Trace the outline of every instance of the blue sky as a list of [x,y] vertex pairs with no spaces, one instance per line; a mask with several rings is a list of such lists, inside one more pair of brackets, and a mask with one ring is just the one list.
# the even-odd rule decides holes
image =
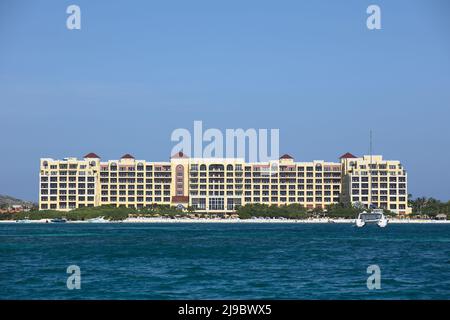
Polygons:
[[[292,154],[298,161],[321,159],[333,161],[347,151],[360,155],[368,152],[368,132],[371,127],[374,133],[374,153],[401,160],[409,172],[409,191],[416,196],[432,196],[445,200],[449,200],[450,116],[450,23],[448,17],[450,5],[447,1],[257,1],[250,0],[205,1],[35,1],[1,0],[0,8],[0,193],[37,201],[39,157],[81,156],[92,151],[107,159],[116,159],[126,152],[146,160],[168,160],[173,144],[169,136],[175,128],[193,128],[193,120],[202,120],[205,128],[280,128],[280,152]],[[371,31],[366,28],[366,7],[373,3],[381,6],[382,30]],[[71,4],[80,5],[82,15],[82,29],[71,31],[66,28],[66,7]]]

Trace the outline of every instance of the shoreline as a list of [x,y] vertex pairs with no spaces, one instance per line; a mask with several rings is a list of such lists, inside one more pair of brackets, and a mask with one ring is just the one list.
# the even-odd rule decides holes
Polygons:
[[[263,224],[267,223],[288,224],[354,224],[356,219],[330,219],[326,218],[298,220],[268,219],[225,219],[203,218],[194,219],[190,218],[177,219],[157,218],[128,218],[120,221],[110,221],[106,220],[101,222],[97,222],[86,220],[68,221],[64,223],[73,224],[91,224],[114,223],[213,223],[238,224],[242,223],[246,224],[250,223]],[[389,224],[450,224],[450,220],[436,220],[414,219],[388,219]],[[0,220],[0,223],[19,224],[62,224],[52,222],[48,219],[42,219],[38,220],[29,220],[17,222],[16,220]]]

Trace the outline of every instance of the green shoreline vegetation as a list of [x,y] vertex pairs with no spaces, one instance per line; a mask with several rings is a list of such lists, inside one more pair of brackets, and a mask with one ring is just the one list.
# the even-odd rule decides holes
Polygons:
[[179,215],[188,214],[176,208],[162,205],[158,206],[153,206],[149,208],[144,208],[139,210],[132,208],[128,208],[123,206],[119,207],[112,205],[104,205],[106,206],[90,207],[85,207],[76,209],[69,211],[45,210],[32,210],[27,212],[9,213],[0,215],[0,220],[18,220],[27,219],[34,220],[49,219],[64,218],[70,221],[82,221],[102,217],[107,220],[116,221],[120,221],[130,217],[159,217],[163,216],[172,217]]
[[[36,209],[26,212],[8,213],[0,214],[0,220],[18,220],[27,219],[34,220],[64,218],[70,221],[82,221],[100,217],[113,221],[120,221],[130,217],[161,217],[172,218],[189,217],[208,218],[222,216],[224,215],[202,212],[196,212],[191,206],[184,211],[173,206],[161,205],[155,205],[141,209],[127,208],[123,206],[119,207],[112,205],[80,208],[68,211],[44,210],[40,211]],[[325,210],[317,209],[309,210],[298,204],[293,204],[282,206],[271,206],[263,204],[250,204],[238,208],[233,216],[241,219],[262,218],[300,219],[317,218],[336,218],[351,219],[355,218],[362,209],[338,204],[330,206]],[[418,198],[414,200],[410,200],[410,205],[413,209],[413,213],[408,217],[417,218],[429,218],[434,219],[439,213],[450,217],[450,201],[444,202],[431,198]],[[397,217],[395,213],[385,210],[385,215],[389,217]]]
[[[192,207],[184,211],[172,206],[156,205],[149,208],[138,209],[112,206],[87,207],[75,209],[70,211],[42,210],[33,210],[26,212],[10,213],[0,215],[0,220],[18,220],[27,219],[34,220],[64,218],[70,221],[81,221],[101,217],[108,220],[115,221],[123,220],[129,217],[165,217],[169,218],[182,217],[201,217],[208,218],[222,216],[224,215],[202,212],[195,212]],[[354,218],[360,210],[350,207],[350,208],[339,205],[332,206],[325,212],[316,209],[308,211],[302,206],[298,204],[293,204],[279,207],[274,205],[270,206],[262,204],[254,204],[238,207],[234,216],[241,219],[260,218],[271,218],[302,219],[326,217],[333,218]]]

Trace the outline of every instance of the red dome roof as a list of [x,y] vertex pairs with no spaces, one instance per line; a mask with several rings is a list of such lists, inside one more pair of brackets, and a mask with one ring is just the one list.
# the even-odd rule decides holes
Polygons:
[[352,154],[348,152],[346,153],[340,157],[340,159],[347,158],[358,158]]
[[122,156],[121,159],[135,159],[132,155],[128,154],[126,154]]
[[86,154],[84,157],[85,158],[96,158],[100,159],[100,157],[96,154],[91,152],[91,153]]
[[281,156],[280,159],[295,159],[293,157],[288,154],[285,154]]
[[179,158],[188,158],[187,155],[186,155],[181,151],[180,151],[176,153],[170,158],[176,158],[174,159]]

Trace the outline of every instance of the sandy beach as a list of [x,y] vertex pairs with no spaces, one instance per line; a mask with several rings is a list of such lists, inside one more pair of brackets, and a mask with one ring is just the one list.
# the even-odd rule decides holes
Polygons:
[[[67,221],[66,223],[123,223],[227,223],[225,224],[234,223],[264,223],[305,224],[332,223],[343,223],[350,224],[355,223],[355,219],[330,219],[326,218],[316,219],[294,220],[282,219],[228,219],[200,218],[196,219],[188,218],[177,219],[159,218],[128,218],[122,221],[106,221],[101,222],[85,221]],[[436,220],[414,219],[394,219],[388,219],[390,224],[446,224],[450,223],[450,220]],[[18,222],[14,220],[0,220],[0,223],[14,223],[18,224],[23,223],[53,223],[46,219],[42,219],[40,220],[23,220]]]

